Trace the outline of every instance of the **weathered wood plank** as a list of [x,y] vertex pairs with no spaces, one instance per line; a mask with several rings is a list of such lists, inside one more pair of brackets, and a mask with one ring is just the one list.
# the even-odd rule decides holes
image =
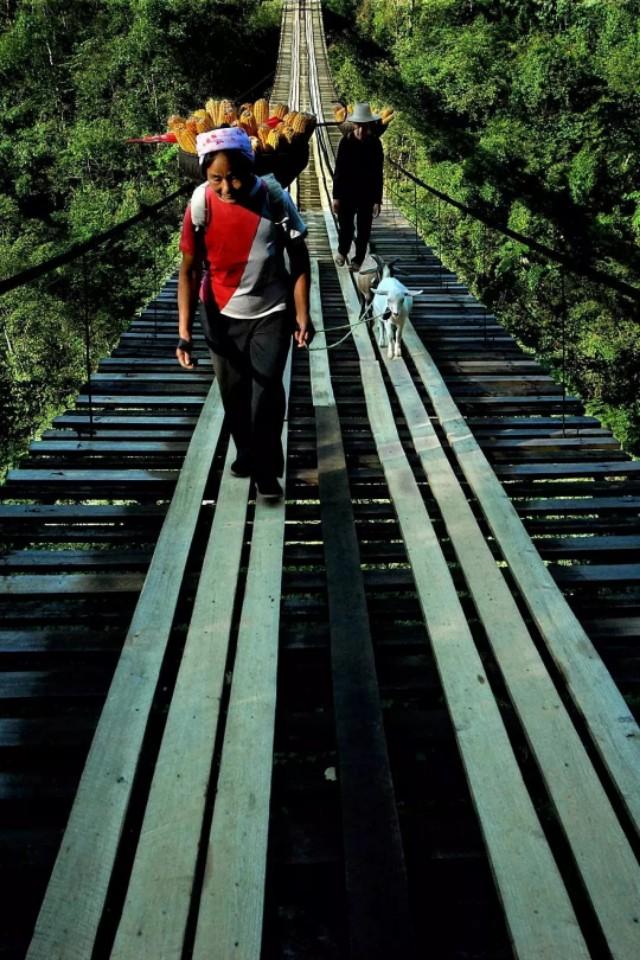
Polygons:
[[[285,524],[285,501],[270,503],[257,498],[245,592],[238,634],[235,660],[211,830],[207,841],[207,855],[192,960],[239,957],[245,960],[257,960],[260,954],[265,890],[266,862],[275,716],[282,565]],[[283,426],[283,447],[287,449],[287,421]],[[291,355],[283,379],[289,385]]]
[[223,420],[218,388],[214,382],[194,434],[127,637],[91,747],[29,949],[27,960],[87,960],[92,954],[132,788],[138,758],[170,630],[204,490]]
[[64,574],[57,573],[46,575],[17,574],[0,577],[0,597],[32,597],[67,594],[83,595],[137,593],[141,589],[144,578],[139,574],[98,573],[94,574]]
[[603,462],[572,462],[564,461],[560,463],[549,462],[541,463],[506,464],[494,464],[494,471],[498,477],[511,478],[542,479],[548,478],[601,477],[610,476],[619,477],[640,476],[640,461],[634,461],[626,459]]
[[362,571],[339,419],[334,399],[324,337],[317,260],[312,264],[312,313],[318,332],[311,356],[311,384],[317,423],[317,449],[323,545],[329,603],[334,711],[337,733],[351,956],[357,958],[386,960],[394,954],[409,959],[413,954],[406,871],[393,785],[391,778]]
[[[146,807],[145,814],[123,910],[111,956],[113,960],[137,960],[141,955],[161,960],[178,960],[182,957],[184,936],[188,917],[218,723],[245,525],[249,480],[235,479],[226,472],[221,486],[188,633]],[[230,443],[227,465],[235,458],[235,448]]]
[[569,566],[552,566],[549,570],[556,582],[566,584],[627,584],[631,585],[640,583],[640,563],[627,563],[609,564],[593,563],[588,565],[580,564]]
[[452,399],[436,366],[410,324],[406,331],[405,342],[465,477],[474,493],[515,579],[530,612],[565,680],[574,702],[585,718],[594,742],[636,826],[640,830],[640,731],[630,711],[593,646],[545,566],[508,497]]
[[640,890],[640,868],[597,775],[538,652],[515,601],[488,546],[424,408],[404,362],[385,360],[388,373],[397,395],[431,489],[436,498],[455,551],[483,625],[559,819],[568,840],[590,898],[614,955],[631,959],[640,949],[640,929],[634,919]]
[[0,556],[0,572],[4,575],[11,572],[22,573],[45,572],[49,569],[56,569],[60,574],[72,570],[103,571],[115,568],[126,570],[145,570],[148,565],[151,555],[148,550],[130,549],[126,551],[104,550],[93,551],[85,550],[36,550],[10,551]]

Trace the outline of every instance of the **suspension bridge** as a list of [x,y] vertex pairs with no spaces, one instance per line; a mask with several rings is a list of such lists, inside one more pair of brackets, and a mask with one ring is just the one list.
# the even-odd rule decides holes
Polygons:
[[[71,409],[59,417],[0,488],[1,809],[5,868],[5,958],[37,960],[296,958],[610,958],[634,960],[640,955],[640,734],[631,708],[637,704],[640,625],[640,464],[626,456],[610,433],[540,367],[437,258],[387,196],[371,241],[384,260],[399,257],[412,285],[420,288],[400,359],[388,360],[362,323],[352,276],[332,261],[337,242],[329,191],[339,132],[322,125],[314,137],[311,161],[291,189],[309,227],[315,351],[294,350],[287,365],[286,496],[277,506],[256,499],[251,482],[229,476],[230,449],[216,383],[207,363],[183,372],[173,359],[177,317],[175,276],[130,326]],[[286,3],[272,97],[325,118],[335,102],[319,1]],[[336,340],[349,322],[354,335],[334,350],[321,349]],[[204,340],[196,329],[195,348],[205,358]]]

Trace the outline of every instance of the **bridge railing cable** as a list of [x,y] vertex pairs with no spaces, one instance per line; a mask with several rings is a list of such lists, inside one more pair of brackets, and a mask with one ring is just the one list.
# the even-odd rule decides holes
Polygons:
[[[95,361],[94,350],[103,353],[112,348],[131,313],[160,288],[162,278],[174,261],[168,240],[178,226],[179,200],[194,187],[187,183],[154,203],[141,205],[137,213],[110,228],[72,245],[62,252],[0,280],[0,318],[5,350],[5,360],[14,397],[16,410],[9,414],[2,438],[10,444],[24,442],[26,429],[20,418],[20,408],[57,407],[84,370],[88,415],[88,434],[93,436],[95,407],[92,386],[92,368]],[[150,221],[158,224],[153,237],[138,231]],[[160,237],[167,241],[164,249]]]
[[537,241],[532,238],[497,223],[484,213],[461,202],[436,189],[415,175],[390,157],[386,157],[387,163],[398,171],[415,185],[420,187],[436,198],[506,237],[526,246],[533,252],[563,266],[578,275],[614,290],[640,303],[640,289],[603,271],[589,265]]

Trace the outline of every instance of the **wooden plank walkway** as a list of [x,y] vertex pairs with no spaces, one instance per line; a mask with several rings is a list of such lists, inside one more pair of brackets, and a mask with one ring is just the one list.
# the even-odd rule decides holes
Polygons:
[[[232,479],[219,402],[207,363],[192,376],[175,367],[175,279],[135,321],[93,382],[94,432],[89,434],[88,393],[54,424],[0,491],[0,531],[7,546],[0,558],[0,789],[9,912],[6,958],[23,958],[40,907],[29,957],[315,957],[532,957],[637,957],[640,952],[638,838],[638,690],[640,486],[636,468],[602,426],[551,380],[433,255],[389,203],[374,228],[374,243],[385,257],[397,256],[426,295],[417,301],[401,361],[382,358],[363,325],[337,350],[323,351],[359,313],[352,279],[331,262],[335,238],[318,151],[297,184],[314,258],[313,312],[321,331],[311,351],[294,351],[291,359],[286,500],[277,506],[255,502],[250,482]],[[328,110],[335,95],[326,64],[319,5],[310,1],[284,9],[280,60],[272,97],[290,100],[292,76],[301,108]]]

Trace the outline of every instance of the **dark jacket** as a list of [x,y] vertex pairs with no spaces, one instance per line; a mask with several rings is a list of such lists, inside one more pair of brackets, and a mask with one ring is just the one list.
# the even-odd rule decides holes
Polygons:
[[378,136],[371,135],[359,141],[351,133],[342,137],[338,147],[333,183],[333,199],[350,201],[356,205],[360,203],[382,204],[383,180],[383,150]]

